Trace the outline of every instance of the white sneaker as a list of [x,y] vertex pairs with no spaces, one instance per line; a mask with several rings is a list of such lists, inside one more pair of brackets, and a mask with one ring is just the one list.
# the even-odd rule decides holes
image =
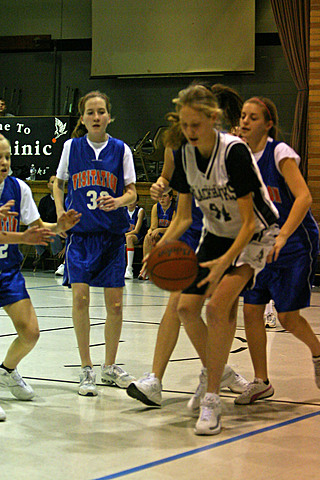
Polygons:
[[249,383],[247,389],[239,396],[233,401],[237,405],[246,405],[254,403],[257,400],[271,397],[274,393],[274,390],[271,384],[266,385],[262,379],[256,378],[255,377],[254,381]]
[[276,328],[276,315],[274,313],[270,313],[266,315],[264,315],[265,328]]
[[207,387],[207,368],[203,367],[199,376],[199,383],[195,392],[192,396],[188,402],[187,407],[188,412],[193,415],[198,414],[201,400],[203,399],[206,393]]
[[1,408],[1,405],[0,407],[0,421],[5,421],[6,419],[6,415],[5,411]]
[[97,388],[96,385],[96,375],[92,368],[89,366],[85,366],[87,367],[82,368],[80,375],[80,382],[78,391],[79,395],[86,396],[97,396],[98,394]]
[[125,279],[133,279],[133,271],[132,267],[127,267],[125,273]]
[[197,435],[215,435],[220,433],[221,429],[221,404],[220,400],[219,395],[215,394],[207,393],[201,401],[200,410],[200,414],[198,419],[194,430]]
[[234,371],[229,365],[225,365],[223,375],[221,379],[220,385],[220,389],[227,388],[228,388],[234,393],[243,393],[246,389],[248,386],[249,382],[243,377],[239,374]]
[[127,388],[132,382],[137,379],[131,375],[123,370],[122,368],[115,364],[106,366],[104,363],[101,367],[101,379],[104,384],[109,385],[116,385],[120,388]]
[[28,385],[21,376],[16,369],[10,373],[4,369],[0,367],[0,386],[8,387],[12,394],[17,398],[21,400],[31,400],[34,396],[34,392],[31,386]]
[[[229,365],[225,365],[223,373],[220,384],[220,389],[228,388],[234,393],[243,393],[249,384],[249,382],[243,377],[235,372]],[[199,384],[194,395],[190,399],[187,405],[187,409],[189,413],[193,415],[198,414],[201,400],[203,399],[206,393],[207,387],[207,368],[202,368],[199,378]]]
[[313,358],[314,367],[315,371],[315,381],[318,388],[320,389],[320,359],[318,356],[317,358]]
[[64,275],[64,267],[65,269],[64,263],[62,263],[55,272],[55,275],[62,276]]
[[162,386],[160,380],[156,378],[154,373],[146,373],[145,376],[133,382],[128,386],[127,390],[127,394],[131,397],[139,400],[146,405],[151,406],[155,406],[160,407],[162,398],[161,394]]

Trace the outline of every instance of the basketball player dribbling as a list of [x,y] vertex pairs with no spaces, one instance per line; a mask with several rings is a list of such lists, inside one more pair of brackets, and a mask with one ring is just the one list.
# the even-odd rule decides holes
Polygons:
[[[178,97],[173,100],[176,105],[177,123],[171,127],[176,131],[181,130],[187,141],[177,150],[175,158],[175,169],[170,185],[179,192],[179,198],[177,214],[159,244],[170,239],[178,239],[186,230],[192,221],[192,196],[195,197],[204,215],[204,230],[197,253],[200,264],[199,274],[194,283],[182,293],[178,305],[178,314],[193,345],[201,342],[205,347],[208,379],[207,392],[201,401],[199,417],[195,429],[196,434],[211,435],[218,434],[221,430],[221,404],[219,394],[220,382],[229,354],[235,331],[239,293],[252,283],[257,273],[263,269],[267,256],[273,245],[278,231],[277,223],[278,213],[270,199],[256,164],[247,147],[239,138],[218,132],[214,127],[218,111],[217,102],[211,90],[201,85],[195,84],[179,92]],[[201,318],[201,311],[206,298],[209,299],[206,308],[207,329]]]

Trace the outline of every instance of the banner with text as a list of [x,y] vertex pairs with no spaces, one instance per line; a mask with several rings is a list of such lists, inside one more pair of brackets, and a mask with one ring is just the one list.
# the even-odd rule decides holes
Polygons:
[[51,116],[49,117],[0,117],[0,133],[10,141],[11,147],[11,166],[14,176],[23,179],[29,178],[30,172],[30,168],[32,164],[36,167],[36,180],[45,180],[50,176],[55,174],[60,158],[64,142],[70,137],[77,120],[75,117],[63,116]]

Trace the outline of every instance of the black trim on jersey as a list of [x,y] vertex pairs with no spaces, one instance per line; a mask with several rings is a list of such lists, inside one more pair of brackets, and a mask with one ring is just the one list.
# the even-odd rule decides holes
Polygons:
[[[253,206],[255,214],[266,227],[275,224],[278,220],[270,206],[267,199],[263,195],[261,188],[263,188],[262,183],[254,166],[250,152],[245,144],[235,143],[233,142],[228,146],[229,154],[225,161],[227,172],[233,186],[234,186],[238,199],[246,195],[251,192],[253,193]],[[242,169],[237,167],[238,158],[242,158]]]
[[227,146],[226,151],[225,162],[227,174],[230,182],[235,191],[237,198],[243,197],[257,190],[261,187],[261,183],[256,171],[254,170],[251,155],[247,147],[244,143],[232,142],[229,149]]
[[214,163],[217,153],[219,149],[220,143],[220,133],[216,131],[216,137],[217,139],[214,152],[213,153],[210,167],[209,168],[206,176],[207,180],[211,177],[210,176],[212,169],[214,165]]
[[278,223],[278,219],[273,212],[263,197],[262,193],[260,189],[256,191],[255,190],[253,198],[254,204],[254,211],[255,213],[262,223],[266,225],[266,227]]

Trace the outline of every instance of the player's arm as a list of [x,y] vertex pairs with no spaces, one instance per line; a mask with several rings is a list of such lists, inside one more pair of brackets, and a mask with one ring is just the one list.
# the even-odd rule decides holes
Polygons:
[[268,262],[276,261],[279,255],[280,251],[284,246],[289,238],[300,225],[312,204],[312,197],[308,187],[299,169],[295,159],[291,158],[285,158],[280,161],[279,166],[281,172],[291,192],[294,197],[294,201],[291,210],[276,239],[276,242],[268,257]]
[[45,228],[40,228],[36,226],[26,230],[23,232],[12,232],[0,231],[0,244],[21,244],[38,245],[42,245],[46,246],[50,242],[52,241],[52,230]]
[[151,211],[150,226],[148,232],[149,236],[158,226],[159,222],[157,210],[157,204],[154,204],[152,207]]
[[64,197],[65,181],[61,179],[56,177],[53,186],[53,193],[56,207],[57,217],[58,218],[65,212]]
[[106,211],[112,211],[118,209],[118,208],[127,206],[135,202],[137,197],[136,192],[135,183],[131,183],[126,185],[124,189],[124,194],[119,197],[113,197],[109,195],[102,195],[98,197],[97,201],[99,209]]
[[161,175],[153,185],[151,186],[150,191],[151,198],[154,200],[159,200],[163,193],[164,193],[170,189],[169,183],[173,174],[174,168],[175,167],[174,162],[174,157],[173,152],[171,148],[166,147],[164,153],[164,163]]

